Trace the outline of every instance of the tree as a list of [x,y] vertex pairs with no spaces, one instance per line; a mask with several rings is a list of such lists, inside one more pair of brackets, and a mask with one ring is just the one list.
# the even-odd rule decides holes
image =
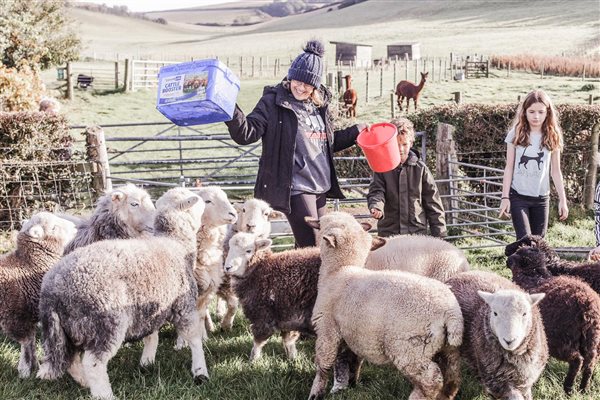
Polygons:
[[78,58],[81,42],[78,36],[71,28],[72,24],[66,13],[67,0],[1,0],[0,5],[0,58],[5,66],[11,68],[20,68],[24,65],[28,65],[34,68],[46,69]]

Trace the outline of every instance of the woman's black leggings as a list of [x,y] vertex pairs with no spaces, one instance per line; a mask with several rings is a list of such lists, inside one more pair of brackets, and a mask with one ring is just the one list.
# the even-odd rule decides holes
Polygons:
[[290,213],[286,215],[292,230],[295,240],[296,248],[316,246],[316,231],[306,224],[304,217],[309,216],[315,218],[319,218],[325,214],[326,198],[326,194],[312,194],[304,193],[291,196],[290,201],[290,205],[291,209]]
[[528,234],[545,236],[547,230],[549,213],[549,196],[545,196],[535,197],[522,195],[511,189],[510,194],[510,209],[513,225],[516,235],[517,241]]

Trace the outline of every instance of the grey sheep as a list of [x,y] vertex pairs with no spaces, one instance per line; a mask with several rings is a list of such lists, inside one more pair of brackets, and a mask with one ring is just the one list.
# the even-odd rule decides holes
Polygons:
[[70,253],[77,248],[102,240],[111,239],[125,239],[139,237],[145,234],[151,234],[152,228],[151,223],[155,209],[149,195],[146,191],[131,184],[127,184],[123,187],[106,194],[99,199],[96,207],[90,218],[77,225],[78,232],[76,236],[65,248],[65,255]]
[[10,338],[20,343],[21,350],[18,368],[20,378],[28,378],[37,364],[35,349],[36,324],[38,321],[38,309],[40,290],[43,276],[60,258],[67,243],[75,236],[76,230],[73,223],[47,212],[40,212],[24,223],[22,228],[18,234],[16,242],[16,249],[0,258],[0,328]]
[[446,281],[460,304],[465,324],[465,328],[461,353],[466,359],[489,395],[495,399],[515,400],[520,399],[532,400],[531,388],[541,374],[548,360],[548,348],[540,313],[536,305],[544,298],[544,294],[528,294],[507,279],[488,271],[472,271],[460,273]]
[[563,386],[567,395],[572,392],[574,381],[579,372],[582,371],[580,390],[585,391],[588,387],[595,366],[598,360],[598,349],[600,345],[600,296],[584,282],[576,278],[568,276],[552,276],[546,267],[546,258],[545,251],[534,245],[530,247],[521,247],[507,259],[507,265],[513,273],[513,281],[529,292],[541,292],[547,294],[539,305],[548,342],[549,351],[551,356],[569,363],[569,368]]
[[[90,388],[92,396],[107,399],[114,398],[107,372],[107,364],[124,342],[143,338],[155,332],[167,321],[173,323],[179,334],[189,343],[192,353],[192,374],[196,380],[201,381],[208,378],[202,343],[201,324],[195,305],[198,292],[193,274],[196,252],[196,237],[205,205],[196,194],[189,192],[188,198],[175,203],[157,201],[157,211],[154,223],[154,237],[144,239],[104,240],[76,250],[62,259],[44,278],[42,285],[40,307],[45,357],[37,376],[43,379],[56,379],[67,370],[76,381]],[[144,353],[156,351],[156,346],[145,346]]]

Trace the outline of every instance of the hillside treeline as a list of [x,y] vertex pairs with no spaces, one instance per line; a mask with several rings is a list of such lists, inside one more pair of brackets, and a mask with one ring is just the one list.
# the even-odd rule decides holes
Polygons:
[[140,12],[135,12],[129,11],[128,7],[124,5],[109,6],[105,4],[75,3],[73,6],[80,9],[114,15],[121,16],[136,18],[158,23],[166,25],[167,21],[163,18],[151,18]]

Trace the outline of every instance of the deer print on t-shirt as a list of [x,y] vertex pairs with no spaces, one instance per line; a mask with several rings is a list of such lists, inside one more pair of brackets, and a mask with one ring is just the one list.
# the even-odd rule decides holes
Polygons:
[[522,164],[526,170],[527,169],[527,165],[529,161],[533,160],[537,162],[538,170],[541,170],[541,165],[542,165],[544,161],[543,160],[544,152],[541,151],[537,153],[537,156],[531,156],[525,155],[527,148],[525,148],[521,156],[518,165],[519,169]]

